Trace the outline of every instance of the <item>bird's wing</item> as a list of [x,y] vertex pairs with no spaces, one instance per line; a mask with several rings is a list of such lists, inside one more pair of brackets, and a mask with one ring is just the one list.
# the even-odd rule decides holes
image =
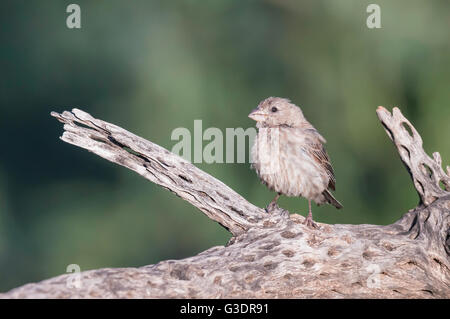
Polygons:
[[323,145],[324,138],[314,129],[314,131],[308,129],[309,133],[306,139],[306,143],[309,145],[306,149],[314,160],[317,162],[320,167],[324,169],[329,178],[328,188],[335,190],[336,181],[333,169],[328,155]]
[[305,132],[309,135],[315,136],[315,137],[319,139],[321,143],[325,144],[326,143],[326,139],[310,124],[308,123],[309,128],[304,129]]

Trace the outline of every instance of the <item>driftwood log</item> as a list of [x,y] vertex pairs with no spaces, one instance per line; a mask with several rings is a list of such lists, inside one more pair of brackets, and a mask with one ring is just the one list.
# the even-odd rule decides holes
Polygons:
[[28,284],[0,295],[3,298],[404,298],[450,298],[450,168],[442,169],[440,153],[434,153],[432,159],[424,152],[420,135],[396,107],[391,113],[379,106],[377,114],[388,135],[396,146],[402,160],[411,176],[420,198],[418,207],[408,212],[398,221],[388,226],[366,225],[331,225],[319,223],[319,231],[302,225],[304,218],[277,208],[270,214],[248,202],[230,188],[185,160],[157,145],[112,124],[96,119],[79,109],[51,114],[64,124],[63,141],[86,149],[108,160],[131,169],[147,179],[169,190],[198,208],[205,214],[229,230],[233,236],[228,245],[213,247],[195,256],[180,260],[170,260],[138,268],[101,269],[63,275],[37,283]]

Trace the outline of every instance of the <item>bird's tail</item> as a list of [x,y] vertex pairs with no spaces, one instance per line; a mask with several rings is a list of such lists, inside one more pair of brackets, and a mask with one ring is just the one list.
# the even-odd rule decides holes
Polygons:
[[325,198],[328,202],[329,203],[334,206],[338,209],[339,209],[343,208],[343,206],[339,201],[335,199],[331,193],[327,190],[326,190],[321,194],[323,194]]

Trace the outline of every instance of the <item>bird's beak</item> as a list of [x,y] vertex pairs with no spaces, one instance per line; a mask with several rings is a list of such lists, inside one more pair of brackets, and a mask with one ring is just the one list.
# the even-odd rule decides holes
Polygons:
[[257,122],[263,121],[265,120],[267,115],[260,110],[259,108],[255,108],[248,116],[248,117]]

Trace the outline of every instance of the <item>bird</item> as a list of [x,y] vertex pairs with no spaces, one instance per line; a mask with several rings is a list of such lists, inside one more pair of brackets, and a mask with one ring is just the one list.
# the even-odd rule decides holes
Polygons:
[[270,204],[265,209],[269,212],[278,206],[277,201],[281,195],[292,197],[302,197],[308,200],[309,212],[303,223],[311,228],[318,228],[312,217],[311,204],[312,200],[318,205],[328,203],[339,209],[344,207],[330,192],[336,190],[336,178],[328,155],[324,146],[326,140],[305,117],[300,107],[294,104],[288,98],[268,97],[259,103],[257,107],[248,116],[255,121],[258,132],[254,140],[251,150],[251,166],[256,172],[262,183],[277,194]]

